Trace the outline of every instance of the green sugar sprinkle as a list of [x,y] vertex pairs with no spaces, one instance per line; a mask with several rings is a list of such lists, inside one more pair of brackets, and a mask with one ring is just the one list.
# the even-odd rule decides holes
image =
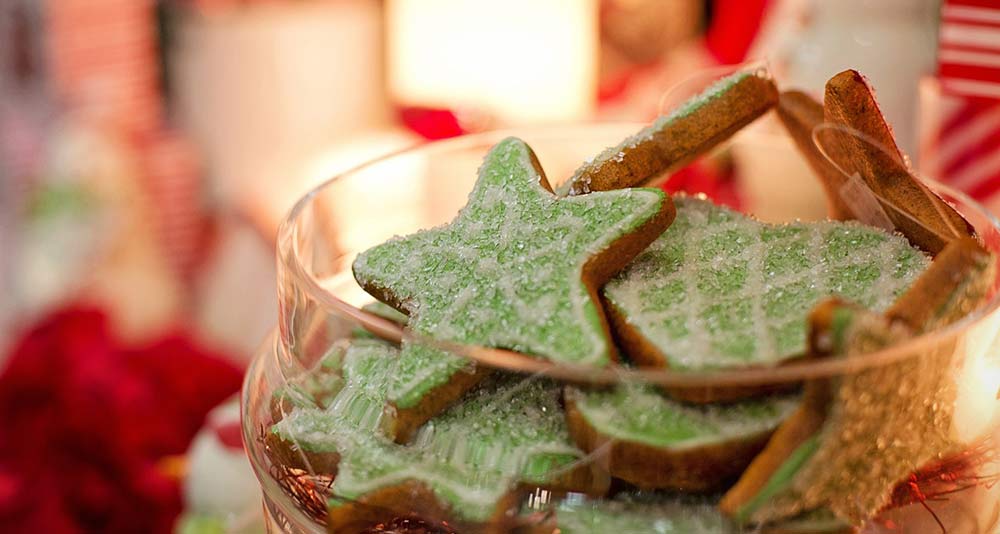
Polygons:
[[674,450],[690,449],[772,431],[798,407],[798,398],[794,396],[771,397],[724,405],[687,405],[666,398],[648,386],[629,384],[606,390],[591,391],[569,390],[578,409],[591,426],[600,434],[621,440]]
[[[367,304],[363,305],[361,309],[382,318],[400,325],[406,325],[408,321],[408,317],[389,305],[378,301],[374,301]],[[352,337],[374,339],[379,337],[361,326],[357,326],[352,331]]]
[[377,489],[412,481],[423,482],[462,519],[482,522],[492,515],[499,501],[515,482],[542,483],[584,455],[571,443],[559,399],[559,387],[549,382],[514,376],[496,376],[469,393],[462,402],[434,418],[422,427],[410,445],[399,445],[385,438],[380,431],[383,408],[399,356],[398,349],[379,341],[363,339],[353,341],[343,353],[343,385],[325,408],[297,407],[271,430],[307,452],[338,452],[341,458],[332,491],[338,500],[355,499]]
[[715,507],[705,504],[691,504],[674,501],[659,496],[637,497],[612,500],[592,500],[569,497],[554,508],[556,524],[561,534],[734,534],[738,531]]
[[[531,163],[530,149],[521,141],[510,137],[494,147],[486,157],[468,201],[455,220],[446,225],[388,241],[360,254],[353,265],[354,275],[362,287],[390,292],[405,308],[413,331],[440,339],[510,349],[552,360],[599,366],[608,365],[611,347],[603,332],[596,305],[581,280],[585,262],[660,213],[666,195],[655,189],[622,190],[559,199],[540,185],[540,176]],[[400,364],[389,388],[388,400],[402,409],[416,406],[430,390],[447,382],[466,362],[430,347],[403,342]]]
[[700,370],[757,364],[773,364],[806,351],[807,314],[817,302],[836,295],[879,312],[889,307],[930,264],[931,259],[909,244],[902,236],[852,222],[795,223],[771,226],[702,199],[680,196],[674,199],[678,214],[673,225],[603,290],[605,296],[626,321],[665,355],[671,369]]
[[747,521],[754,512],[789,485],[799,471],[818,449],[818,435],[813,435],[796,448],[781,466],[773,473],[759,493],[737,511],[735,519],[742,523]]

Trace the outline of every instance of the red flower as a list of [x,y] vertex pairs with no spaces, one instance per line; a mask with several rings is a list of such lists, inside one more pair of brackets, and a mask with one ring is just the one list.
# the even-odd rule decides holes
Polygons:
[[103,314],[93,310],[72,309],[55,314],[29,332],[15,348],[0,379],[0,507],[0,531],[61,534],[134,532],[169,533],[182,505],[178,481],[161,467],[164,457],[184,453],[208,411],[240,388],[241,372],[216,354],[209,353],[177,334],[146,347],[124,348],[111,336]]

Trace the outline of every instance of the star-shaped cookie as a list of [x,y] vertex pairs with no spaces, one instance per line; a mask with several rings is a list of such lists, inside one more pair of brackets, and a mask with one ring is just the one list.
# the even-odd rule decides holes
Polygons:
[[[617,359],[596,290],[655,239],[675,216],[672,203],[663,192],[655,189],[626,189],[565,198],[555,197],[531,149],[521,140],[509,137],[496,145],[486,157],[467,204],[450,224],[390,240],[360,254],[352,266],[356,280],[370,293],[407,314],[411,331],[438,339],[508,349],[555,361],[598,366],[606,365]],[[430,346],[404,341],[388,400],[385,432],[403,442],[418,426],[448,406],[485,376],[486,369],[467,370],[468,362]]]
[[416,515],[430,523],[447,522],[463,532],[483,532],[486,525],[495,522],[530,488],[600,494],[606,491],[605,478],[584,459],[585,453],[572,444],[560,403],[560,385],[548,381],[526,379],[512,374],[495,374],[423,427],[412,444],[400,445],[387,440],[378,432],[387,387],[391,380],[398,349],[379,340],[359,339],[334,348],[330,370],[342,376],[338,390],[328,392],[329,402],[325,407],[309,402],[292,405],[271,429],[267,437],[272,453],[288,465],[334,478],[327,488],[331,498],[327,521],[330,532],[361,532],[399,515]]

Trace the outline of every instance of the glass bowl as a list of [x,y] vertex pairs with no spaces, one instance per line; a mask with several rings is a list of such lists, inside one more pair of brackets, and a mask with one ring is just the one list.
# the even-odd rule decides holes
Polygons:
[[[354,282],[350,267],[357,253],[395,236],[447,223],[465,203],[484,155],[497,141],[514,134],[532,146],[553,185],[564,179],[582,162],[641,128],[636,124],[602,124],[485,133],[426,144],[373,161],[325,182],[296,203],[279,231],[278,245],[279,326],[254,359],[243,387],[243,429],[250,460],[263,489],[265,509],[271,532],[307,533],[324,532],[323,515],[331,478],[322,474],[288,470],[269,456],[264,437],[273,422],[274,394],[286,384],[300,380],[333,346],[362,329],[392,341],[409,334],[392,322],[360,309],[373,299]],[[991,439],[997,428],[997,390],[1000,385],[1000,357],[996,350],[1000,302],[996,294],[997,278],[984,305],[953,324],[863,356],[798,362],[777,367],[738,371],[688,372],[615,368],[602,370],[552,363],[497,349],[446,344],[445,349],[483,365],[529,376],[546,376],[562,382],[609,384],[638,381],[678,388],[785,386],[826,377],[836,377],[902,361],[934,351],[952,353],[962,401],[963,432],[978,438],[966,440],[985,450],[965,486],[954,482],[945,493],[904,500],[865,525],[861,532],[938,532],[940,521],[950,532],[993,532],[1000,510],[991,477],[998,471]],[[787,220],[791,214],[803,218],[823,218],[821,188],[784,137],[745,131],[720,148],[733,156],[744,192],[742,210],[765,220]],[[1000,254],[1000,223],[968,196],[931,181],[929,185],[958,209],[976,229],[986,248]],[[530,498],[548,500],[551,495],[538,491]],[[922,489],[912,481],[914,496]],[[713,495],[698,498],[711,504]]]

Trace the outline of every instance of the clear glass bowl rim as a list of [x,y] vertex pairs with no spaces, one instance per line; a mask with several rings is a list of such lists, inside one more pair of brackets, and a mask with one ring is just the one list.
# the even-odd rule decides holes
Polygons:
[[[352,306],[322,286],[308,267],[301,262],[296,239],[297,221],[317,195],[340,180],[345,180],[364,170],[391,160],[421,152],[434,153],[494,143],[508,136],[529,135],[535,138],[555,139],[583,133],[594,135],[602,129],[618,131],[633,125],[637,131],[644,124],[613,122],[497,130],[420,143],[369,161],[323,181],[308,192],[293,205],[278,229],[278,260],[292,281],[329,312],[351,320],[382,337],[392,340],[406,339],[438,347],[491,367],[576,382],[609,384],[624,381],[639,381],[663,386],[685,388],[754,386],[793,382],[835,376],[893,363],[921,353],[920,347],[932,347],[958,335],[1000,308],[1000,290],[967,316],[945,327],[924,333],[880,351],[834,359],[794,361],[781,366],[693,372],[664,369],[637,369],[613,365],[602,369],[538,359],[508,350],[436,340],[409,331],[392,322]],[[995,231],[1000,232],[1000,220],[969,196],[937,181],[921,177],[930,188],[958,200],[989,223]]]

